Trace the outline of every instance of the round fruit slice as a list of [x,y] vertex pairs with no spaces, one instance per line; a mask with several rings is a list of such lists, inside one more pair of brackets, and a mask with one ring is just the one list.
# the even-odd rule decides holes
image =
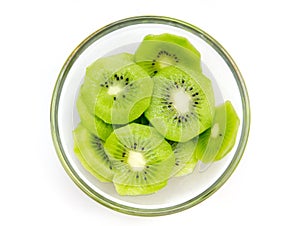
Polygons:
[[133,62],[132,55],[125,53],[117,55],[101,58],[87,68],[86,74],[82,91],[83,100],[91,112],[107,123],[114,124],[125,124],[139,118],[149,105],[152,93],[153,83],[148,74],[139,66]]
[[112,164],[109,159],[104,150],[104,142],[96,136],[88,131],[82,124],[79,124],[75,130],[73,131],[74,147],[75,154],[77,155],[79,160],[85,169],[98,178],[101,182],[107,182],[112,181],[113,175],[113,171]]
[[145,115],[152,125],[165,137],[170,140],[180,142],[185,142],[200,134],[211,126],[214,113],[214,97],[210,80],[209,80],[201,74],[189,74],[173,66],[170,66],[160,71],[153,79],[154,83],[153,94],[150,106],[146,111]]
[[84,158],[81,153],[80,148],[78,148],[75,144],[74,147],[74,152],[81,164],[84,168],[100,181],[103,182],[111,182],[111,179],[109,179],[105,178],[96,171],[88,164]]
[[197,158],[205,163],[216,161],[221,159],[229,153],[233,147],[235,143],[236,138],[240,121],[237,114],[234,109],[230,101],[226,101],[225,103],[221,105],[216,108],[214,121],[212,127],[200,135],[197,146]]
[[176,177],[182,176],[191,173],[194,169],[198,161],[196,157],[196,150],[198,139],[198,137],[197,137],[187,142],[179,143],[175,142],[172,144],[172,148],[175,156],[175,163],[172,174]]
[[115,130],[107,139],[105,145],[105,149],[111,161],[112,161],[115,172],[113,180],[117,192],[121,195],[140,195],[153,193],[165,186],[171,174],[175,161],[174,154],[171,147],[167,141],[152,127],[134,123],[128,125]]
[[82,97],[79,93],[79,95],[76,102],[77,110],[82,124],[92,133],[97,136],[101,139],[105,141],[110,134],[113,130],[113,128],[111,124],[106,123],[98,117],[94,115],[89,111],[88,110],[85,104],[82,99]]
[[165,33],[166,34],[154,35],[147,35],[141,43],[136,51],[134,56],[134,60],[140,65],[148,72],[150,76],[154,76],[156,74],[162,69],[171,65],[184,68],[201,71],[200,60],[200,53],[196,49],[186,38],[179,36],[171,34]]

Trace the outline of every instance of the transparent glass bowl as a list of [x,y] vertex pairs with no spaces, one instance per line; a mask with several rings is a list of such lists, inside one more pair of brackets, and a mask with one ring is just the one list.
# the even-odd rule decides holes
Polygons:
[[[54,89],[51,106],[51,128],[54,145],[60,160],[67,173],[78,186],[89,196],[98,202],[114,210],[129,214],[147,216],[164,215],[178,212],[191,207],[201,202],[210,196],[224,184],[236,168],[243,154],[248,137],[250,122],[250,111],[248,95],[242,76],[233,60],[224,48],[212,37],[200,29],[188,23],[172,18],[152,16],[141,16],[121,20],[108,25],[96,31],[79,44],[67,59],[60,72]],[[121,196],[116,193],[112,183],[101,183],[83,168],[73,152],[73,141],[72,132],[79,121],[75,104],[79,88],[85,75],[85,68],[100,57],[116,53],[127,52],[133,53],[138,45],[147,34],[170,33],[185,37],[201,52],[201,62],[203,71],[212,81],[217,105],[227,100],[231,101],[236,110],[241,122],[234,148],[225,158],[215,163],[207,165],[199,163],[192,174],[182,177],[170,179],[166,187],[154,194],[143,196]]]

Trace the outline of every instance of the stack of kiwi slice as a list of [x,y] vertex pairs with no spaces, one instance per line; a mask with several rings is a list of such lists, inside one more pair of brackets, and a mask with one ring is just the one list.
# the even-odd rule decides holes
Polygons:
[[100,58],[87,67],[83,84],[80,88],[76,103],[78,114],[81,120],[73,132],[74,142],[74,152],[84,168],[101,182],[113,183],[116,191],[121,195],[144,195],[154,193],[166,186],[170,178],[183,176],[193,172],[198,162],[211,163],[222,159],[231,151],[234,146],[240,122],[236,112],[229,100],[215,107],[214,93],[211,82],[201,71],[201,56],[197,49],[185,38],[172,34],[159,34],[145,36],[134,54],[122,53]]

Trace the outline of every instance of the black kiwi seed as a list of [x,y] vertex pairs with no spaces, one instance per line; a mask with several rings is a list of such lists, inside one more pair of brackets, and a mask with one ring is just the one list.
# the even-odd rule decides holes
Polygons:
[[104,86],[107,88],[108,88],[108,85]]
[[145,182],[147,179],[145,176],[144,178]]
[[123,95],[123,98],[125,98],[125,95]]
[[123,80],[123,76],[121,74],[120,79]]
[[136,179],[140,178],[139,177],[138,173],[136,176]]
[[157,70],[153,72],[155,75],[158,71]]
[[122,154],[122,157],[125,157],[126,153],[124,151]]
[[115,100],[116,100],[116,97],[112,98]]

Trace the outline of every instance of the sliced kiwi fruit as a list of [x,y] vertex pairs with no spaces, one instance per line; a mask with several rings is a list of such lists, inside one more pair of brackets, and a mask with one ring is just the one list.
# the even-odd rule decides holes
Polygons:
[[103,182],[111,182],[114,174],[112,164],[104,150],[104,142],[99,138],[90,132],[80,123],[77,127],[73,132],[74,146],[74,151],[84,168],[96,177]]
[[179,177],[184,176],[190,174],[194,171],[196,166],[198,162],[198,160],[196,156],[196,152],[195,150],[190,160],[186,162],[186,163],[182,169],[178,172],[177,173],[176,175],[175,173],[175,177]]
[[209,80],[200,74],[199,76],[188,74],[184,71],[174,66],[170,66],[161,70],[157,75],[152,78],[154,83],[153,94],[149,108],[146,110],[145,115],[152,125],[167,139],[178,142],[185,142],[200,134],[211,126],[214,114],[214,97],[211,84]]
[[105,141],[106,139],[110,134],[113,130],[113,128],[111,124],[106,123],[98,117],[92,114],[87,108],[87,107],[83,101],[81,94],[79,94],[79,95],[76,102],[77,110],[82,124],[92,133],[97,136],[101,139]]
[[126,124],[140,117],[149,105],[152,93],[153,83],[149,75],[139,66],[133,62],[133,58],[131,54],[123,53],[115,55],[101,58],[94,62],[87,68],[82,91],[83,100],[88,108],[90,112],[94,114],[105,122],[111,124]]
[[172,34],[164,33],[165,34],[153,35],[147,35],[143,40],[137,49],[134,56],[134,60],[140,65],[148,72],[150,76],[154,76],[162,69],[171,65],[177,66],[177,67],[201,71],[200,60],[200,54],[197,50],[186,38]]
[[175,159],[175,163],[172,174],[176,177],[182,176],[191,173],[194,169],[198,161],[196,157],[196,149],[197,145],[198,137],[196,137],[189,141],[185,142],[179,142],[181,143],[173,142],[172,144],[172,148],[174,153]]
[[141,195],[153,193],[165,186],[172,172],[175,161],[174,154],[170,145],[153,127],[143,125],[135,123],[132,123],[115,130],[111,134],[107,139],[104,146],[107,154],[113,165],[115,172],[113,179],[114,184],[117,191],[120,195]]
[[100,181],[103,182],[111,182],[111,179],[108,179],[104,177],[92,168],[87,162],[82,155],[79,147],[75,144],[74,147],[74,152],[80,162],[85,169]]
[[239,118],[235,110],[230,101],[226,101],[225,103],[216,107],[215,115],[212,127],[200,135],[197,146],[197,158],[205,163],[216,161],[221,159],[229,153],[233,147],[235,143],[236,138],[240,122]]
[[164,181],[164,182],[153,184],[149,186],[144,185],[142,186],[136,185],[138,186],[132,185],[127,185],[121,184],[114,182],[114,185],[117,192],[121,195],[133,196],[138,195],[145,195],[149,194],[154,193],[160,190],[167,185],[167,181]]

